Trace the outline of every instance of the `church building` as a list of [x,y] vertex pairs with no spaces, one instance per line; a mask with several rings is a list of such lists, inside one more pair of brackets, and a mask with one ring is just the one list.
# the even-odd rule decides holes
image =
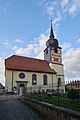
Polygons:
[[24,94],[28,92],[38,92],[40,90],[44,91],[49,90],[56,90],[59,88],[63,93],[65,90],[64,73],[64,67],[62,63],[62,49],[59,45],[58,41],[55,37],[53,31],[52,24],[51,22],[51,27],[49,40],[46,43],[46,49],[44,51],[44,60],[32,58],[14,55],[6,59],[5,60],[5,88],[7,92],[11,92],[15,91],[18,95],[20,93],[20,89],[23,89],[23,92]]

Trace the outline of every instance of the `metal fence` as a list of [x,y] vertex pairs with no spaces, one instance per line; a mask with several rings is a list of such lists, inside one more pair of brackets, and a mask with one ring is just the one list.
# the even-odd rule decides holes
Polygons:
[[65,91],[65,86],[63,85],[60,86],[55,84],[53,86],[50,84],[46,85],[40,85],[27,87],[27,93],[37,94],[38,93],[44,93],[53,95],[58,93],[59,91],[59,94],[63,94]]
[[27,88],[27,96],[31,98],[31,99],[35,99],[41,101],[47,102],[53,104],[63,107],[74,110],[80,112],[80,80],[76,80],[78,81],[69,81],[65,83],[65,86],[64,83],[61,83],[60,85],[59,81],[56,85],[56,83],[52,85],[53,84],[44,85],[32,86]]

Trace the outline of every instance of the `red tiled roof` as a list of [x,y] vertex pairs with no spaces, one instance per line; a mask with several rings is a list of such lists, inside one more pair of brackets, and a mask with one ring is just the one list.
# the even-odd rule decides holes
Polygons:
[[56,72],[52,69],[50,67],[48,63],[44,60],[37,59],[20,56],[14,55],[6,59],[5,60],[5,68],[8,69],[18,70],[31,71],[39,72],[54,73],[55,75]]

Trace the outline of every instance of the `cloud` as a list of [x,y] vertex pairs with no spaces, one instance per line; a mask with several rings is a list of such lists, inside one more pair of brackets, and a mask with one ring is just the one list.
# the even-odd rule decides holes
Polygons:
[[70,48],[66,50],[65,55],[64,53],[63,61],[65,68],[65,75],[68,79],[79,78],[80,78],[80,48],[71,48],[70,46]]
[[79,45],[80,41],[80,37],[78,36],[76,36],[74,40],[75,40],[78,45]]
[[33,41],[34,42],[29,44],[24,48],[20,47],[19,49],[17,46],[15,46],[12,48],[15,52],[15,54],[26,55],[27,56],[31,56],[33,53],[35,57],[36,55],[38,59],[39,55],[40,56],[42,51],[44,50],[46,41],[48,40],[48,36],[44,34],[41,34],[39,37],[34,39]]
[[70,13],[72,14],[76,12],[77,8],[77,7],[74,3],[71,8],[69,10]]
[[[49,39],[47,35],[43,34],[42,34],[37,38],[38,40],[38,44],[35,50],[36,50],[36,58],[44,59],[44,55],[43,51],[46,47],[46,41]],[[37,50],[38,48],[38,52]]]
[[24,42],[20,39],[18,37],[15,41],[18,43],[22,43]]
[[76,15],[76,14],[80,9],[80,0],[51,0],[49,1],[45,0],[41,0],[41,4],[39,4],[43,9],[45,12],[45,14],[47,14],[50,20],[53,19],[53,23],[55,28],[58,24],[59,26],[60,21],[66,18],[68,16],[66,15],[71,15],[72,16]]
[[16,50],[15,53],[17,54],[30,55],[31,55],[33,48],[34,44],[28,44],[25,48],[21,48],[23,47],[14,49]]
[[70,48],[71,46],[71,44],[69,43],[65,43],[62,45],[61,46],[63,50],[64,51]]
[[67,80],[80,79],[80,48],[75,48],[71,47],[71,43],[63,43],[65,44],[61,45],[63,53],[63,62],[64,66],[65,78]]
[[66,7],[68,5],[69,1],[70,0],[61,0],[61,7],[62,9]]
[[80,43],[80,38],[78,38],[77,42]]
[[80,0],[73,0],[73,1],[69,9],[69,11],[73,16],[77,11],[78,13],[78,11],[80,8]]
[[4,59],[0,58],[0,72],[4,70]]
[[4,59],[0,58],[0,84],[1,82],[4,86],[5,79],[4,74],[5,67],[4,66]]
[[13,49],[15,51],[18,47],[16,45],[12,47],[12,51]]
[[52,2],[46,2],[45,9],[46,7],[46,13],[51,16],[52,15],[54,10],[55,10],[56,2],[54,1],[50,1]]
[[8,48],[12,47],[12,45],[7,38],[6,40],[5,38],[5,42],[2,44],[4,44],[6,48]]

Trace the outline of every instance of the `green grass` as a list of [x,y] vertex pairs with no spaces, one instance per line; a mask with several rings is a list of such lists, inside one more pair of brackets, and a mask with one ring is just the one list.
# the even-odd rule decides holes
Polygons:
[[4,93],[0,93],[0,96],[4,95]]
[[33,99],[40,101],[47,102],[48,103],[62,107],[74,110],[80,112],[80,101],[76,102],[72,100],[67,98],[64,96],[59,96],[47,97],[46,95],[42,95],[38,94],[37,95],[33,95],[27,96],[28,98]]

